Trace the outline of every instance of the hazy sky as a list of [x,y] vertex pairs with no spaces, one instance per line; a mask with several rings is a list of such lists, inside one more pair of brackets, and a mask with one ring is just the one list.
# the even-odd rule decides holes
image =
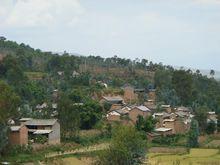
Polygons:
[[154,61],[177,66],[184,66],[203,69],[211,69],[220,70],[220,0],[0,0],[0,34],[11,40],[19,42],[23,42],[35,48],[39,48],[43,50],[63,52],[65,50],[69,52],[74,52],[85,55],[99,55],[105,57],[116,55],[126,58],[146,58]]

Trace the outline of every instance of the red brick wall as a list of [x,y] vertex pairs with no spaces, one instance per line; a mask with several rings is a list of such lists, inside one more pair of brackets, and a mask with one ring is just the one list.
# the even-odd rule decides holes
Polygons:
[[21,127],[19,131],[13,131],[13,132],[11,131],[9,135],[9,143],[12,145],[23,145],[28,144],[28,130],[26,126],[22,126],[24,127]]
[[20,145],[23,145],[28,144],[28,130],[26,126],[23,126],[20,130]]
[[124,92],[124,98],[125,102],[128,102],[133,101],[138,99],[138,98],[137,94],[134,93],[134,89],[130,87],[125,87]]
[[9,143],[12,145],[20,145],[20,135],[19,131],[12,131],[14,132],[10,132],[9,137]]
[[116,115],[111,115],[110,116],[109,115],[107,119],[109,120],[107,121],[120,121],[120,116]]

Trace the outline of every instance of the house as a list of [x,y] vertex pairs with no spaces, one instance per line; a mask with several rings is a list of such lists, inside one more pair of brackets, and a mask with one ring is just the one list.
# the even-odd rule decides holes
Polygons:
[[190,121],[188,120],[183,119],[179,118],[175,119],[167,119],[163,120],[163,127],[166,128],[172,128],[172,134],[184,134],[189,131],[190,125]]
[[56,90],[53,90],[52,96],[52,100],[55,102],[57,102],[58,101],[59,93],[58,89],[54,89]]
[[122,97],[118,96],[103,96],[103,99],[99,102],[103,102],[101,103],[106,102],[112,104],[122,104],[123,106],[124,102],[124,101]]
[[107,120],[111,122],[112,121],[121,121],[121,117],[120,119],[121,115],[121,114],[115,111],[111,111],[113,112],[109,112],[106,117],[107,117]]
[[156,89],[149,89],[148,94],[147,93],[148,97],[149,100],[154,100],[155,102],[156,98]]
[[123,107],[123,108],[115,110],[112,111],[107,114],[107,120],[110,121],[119,121],[123,120],[123,117],[127,116],[128,117],[129,112],[130,108],[128,107]]
[[125,86],[121,88],[124,90],[124,98],[125,102],[129,102],[130,103],[135,101],[139,99],[138,98],[141,96],[144,96],[145,92],[145,89],[143,88],[134,88],[133,86],[127,85],[123,85]]
[[166,128],[163,127],[155,129],[155,132],[163,136],[172,135],[172,128]]
[[217,125],[217,119],[218,121],[217,116],[215,112],[207,112],[207,121],[208,123],[212,121],[216,123]]
[[135,92],[135,91],[134,87],[130,86],[126,86],[122,89],[124,89],[124,98],[125,102],[132,102],[138,99],[138,96]]
[[28,130],[26,126],[25,125],[21,125],[19,126],[12,126],[10,127],[9,136],[9,143],[12,145],[27,145],[28,143]]
[[180,108],[179,106],[176,110],[176,112],[184,112],[190,114],[191,111],[190,108],[182,106]]
[[33,119],[31,118],[22,118],[18,120],[20,121],[19,122],[22,124],[23,124],[28,121]]
[[60,76],[64,75],[64,71],[59,71],[56,73]]
[[154,132],[149,132],[151,133],[147,133],[147,140],[151,142],[152,140],[161,136],[161,134]]
[[166,128],[171,128],[172,130],[172,134],[173,134],[177,133],[175,131],[175,120],[173,119],[164,119],[163,122],[163,127]]
[[37,110],[40,110],[48,107],[47,103],[45,101],[42,105],[38,104],[36,107]]
[[157,107],[155,103],[155,100],[146,100],[148,101],[144,102],[144,105],[153,111],[154,111],[158,108]]
[[110,110],[111,111],[120,109],[124,106],[121,104],[112,104]]
[[73,71],[72,76],[72,77],[76,78],[76,77],[80,76],[80,73],[79,73],[75,71]]
[[175,133],[178,134],[184,134],[188,132],[190,128],[190,124],[191,120],[188,119],[184,120],[183,120],[179,118],[178,117],[175,121],[175,126],[174,124],[175,129]]
[[97,83],[106,88],[108,88],[108,87],[107,83],[101,82],[103,81],[98,81]]
[[136,106],[132,108],[131,109],[129,112],[129,118],[134,122],[132,123],[136,123],[137,119],[137,118],[139,115],[144,117],[144,118],[151,115],[151,110],[149,109],[145,106],[141,105],[142,106]]
[[57,119],[32,119],[30,120],[29,120],[24,123],[28,129],[28,134],[34,137],[35,136],[41,135],[46,136],[48,140],[48,144],[59,144],[60,142],[60,125]]
[[169,105],[161,105],[162,110],[168,113],[171,113],[172,111],[171,106]]

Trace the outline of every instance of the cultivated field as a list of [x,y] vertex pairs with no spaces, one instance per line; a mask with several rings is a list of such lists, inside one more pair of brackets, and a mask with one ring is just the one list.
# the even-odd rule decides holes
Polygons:
[[148,154],[149,162],[150,165],[220,165],[220,154],[218,149],[191,149],[189,154],[179,154],[157,153],[152,153]]

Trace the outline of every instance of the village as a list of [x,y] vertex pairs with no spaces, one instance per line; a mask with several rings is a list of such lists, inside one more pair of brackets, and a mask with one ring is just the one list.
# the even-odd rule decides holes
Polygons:
[[[182,134],[186,134],[190,129],[190,123],[194,116],[192,108],[183,106],[177,107],[172,107],[169,105],[156,105],[156,89],[136,89],[130,85],[126,85],[122,87],[124,94],[123,96],[118,95],[118,96],[111,95],[103,96],[101,100],[99,100],[100,105],[104,106],[106,103],[110,105],[110,109],[104,117],[103,115],[104,120],[109,123],[112,124],[116,123],[122,125],[127,125],[134,126],[137,122],[139,116],[146,118],[151,116],[156,122],[154,130],[150,132],[146,132],[147,139],[151,141],[155,138],[160,137],[164,137],[169,135]],[[19,119],[19,125],[15,125],[15,123],[12,119],[8,122],[10,127],[9,142],[12,145],[27,145],[29,144],[37,146],[37,144],[55,145],[61,143],[61,138],[60,125],[59,120],[55,118],[58,114],[57,110],[57,103],[53,103],[52,108],[51,119],[38,119],[28,118],[24,117]],[[207,112],[207,123],[213,122],[217,125],[217,116],[214,111],[210,112]],[[44,108],[47,108],[47,103],[43,103],[42,105],[36,105],[36,111],[40,112],[40,113],[44,111]],[[148,99],[143,102],[145,103],[140,105],[136,104],[140,95]],[[58,96],[58,90],[54,90],[53,95],[55,101]],[[108,87],[106,83],[105,85],[106,89]],[[78,103],[79,105],[84,103]],[[217,133],[217,130],[214,131]]]
[[[132,162],[136,161],[140,164],[165,165],[173,164],[177,160],[187,163],[206,161],[217,164],[219,163],[220,129],[220,101],[220,88],[219,81],[214,78],[214,71],[211,70],[209,76],[202,75],[200,71],[185,70],[151,62],[146,59],[138,60],[125,59],[116,56],[109,58],[103,58],[99,56],[75,56],[67,53],[61,54],[55,54],[32,49],[28,46],[10,41],[3,37],[0,41],[0,67],[1,71],[0,84],[0,162],[20,164],[64,164],[77,164],[90,165],[94,163],[101,165],[106,165],[113,160],[121,165],[120,161],[127,162],[128,160]],[[210,155],[200,156],[200,153],[213,153]],[[11,51],[12,55],[7,52]]]

